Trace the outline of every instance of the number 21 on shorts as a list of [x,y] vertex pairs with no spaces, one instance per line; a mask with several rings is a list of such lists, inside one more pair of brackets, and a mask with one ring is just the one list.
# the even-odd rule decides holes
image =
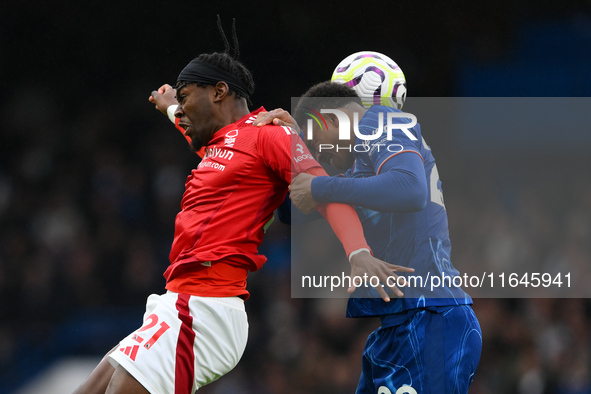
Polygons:
[[162,321],[158,330],[145,342],[144,338],[138,333],[146,331],[154,327],[158,324],[158,316],[155,314],[151,314],[146,320],[146,324],[136,331],[132,338],[135,342],[136,341],[139,345],[129,346],[118,349],[126,355],[130,357],[132,361],[135,361],[139,347],[141,344],[145,349],[149,350],[155,343],[170,327],[166,322]]

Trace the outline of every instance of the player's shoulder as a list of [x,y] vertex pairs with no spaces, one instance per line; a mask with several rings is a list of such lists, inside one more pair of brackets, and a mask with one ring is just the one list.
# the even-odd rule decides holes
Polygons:
[[267,137],[271,136],[280,135],[285,135],[289,136],[294,135],[298,135],[295,129],[287,126],[281,126],[269,124],[270,125],[256,126],[252,126],[259,128],[261,134]]
[[265,145],[279,143],[289,144],[293,137],[298,135],[296,131],[291,128],[286,126],[270,125],[265,125],[261,126],[253,126],[256,130],[258,143]]

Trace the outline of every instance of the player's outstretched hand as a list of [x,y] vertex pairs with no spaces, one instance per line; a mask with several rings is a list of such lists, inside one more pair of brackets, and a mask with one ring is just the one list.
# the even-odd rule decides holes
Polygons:
[[280,108],[278,108],[268,112],[260,112],[257,116],[253,123],[254,126],[261,126],[269,124],[272,124],[280,126],[287,126],[293,128],[297,130],[297,125],[295,121],[291,116],[289,112]]
[[384,287],[388,287],[393,293],[399,297],[405,296],[398,287],[407,285],[403,277],[399,277],[395,272],[414,272],[413,268],[406,267],[390,264],[373,257],[368,251],[361,251],[351,257],[350,261],[351,265],[351,274],[352,284],[347,293],[352,293],[355,289],[353,278],[357,277],[366,278],[370,284],[374,284],[378,281],[370,278],[374,277],[379,279],[379,283],[375,288],[384,301],[389,302],[390,298],[386,292]]
[[315,176],[305,173],[301,173],[293,179],[289,188],[291,201],[299,210],[305,214],[308,214],[314,211],[318,203],[312,196],[311,185],[312,180]]
[[161,111],[166,116],[168,107],[172,105],[178,105],[176,98],[176,90],[172,86],[168,84],[163,84],[158,90],[152,91],[149,101],[155,105],[157,110]]

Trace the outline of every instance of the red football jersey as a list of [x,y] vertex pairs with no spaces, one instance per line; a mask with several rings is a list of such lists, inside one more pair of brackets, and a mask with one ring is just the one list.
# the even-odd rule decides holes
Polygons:
[[258,270],[267,259],[257,251],[263,239],[265,226],[273,217],[273,212],[282,202],[286,196],[292,175],[320,166],[312,157],[301,139],[288,127],[269,125],[260,127],[251,125],[258,112],[265,110],[261,108],[216,132],[207,146],[203,160],[187,179],[181,205],[182,211],[176,216],[174,240],[170,254],[170,265],[164,275],[167,280],[166,288],[172,291],[202,296],[241,296],[247,299],[246,282],[247,272]]

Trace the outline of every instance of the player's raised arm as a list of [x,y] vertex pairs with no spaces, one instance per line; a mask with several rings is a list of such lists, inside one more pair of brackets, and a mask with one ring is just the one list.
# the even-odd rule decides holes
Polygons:
[[[153,90],[148,100],[156,106],[154,107],[168,117],[169,119],[182,134],[187,141],[191,144],[191,138],[185,135],[185,130],[179,124],[179,119],[174,116],[175,112],[178,106],[178,102],[176,98],[176,91],[170,84],[164,84],[157,90]],[[201,157],[205,154],[203,149],[196,153]]]
[[318,177],[302,174],[294,179],[290,187],[290,197],[294,205],[304,212],[311,210],[317,203],[336,202],[358,206],[381,212],[396,212],[400,213],[420,211],[425,208],[428,197],[428,189],[423,162],[418,154],[411,152],[406,152],[395,156],[384,163],[377,175],[364,178]]

